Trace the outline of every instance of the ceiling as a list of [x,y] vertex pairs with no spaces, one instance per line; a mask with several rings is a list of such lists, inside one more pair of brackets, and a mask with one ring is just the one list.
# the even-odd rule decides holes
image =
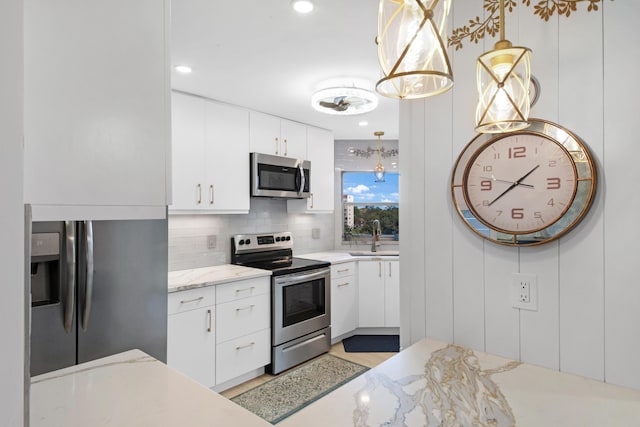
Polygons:
[[[172,88],[312,125],[333,130],[335,139],[375,139],[373,131],[385,131],[384,139],[398,139],[398,100],[380,96],[377,110],[360,115],[340,116],[324,114],[311,108],[311,97],[316,90],[337,85],[353,85],[374,91],[375,84],[381,77],[375,42],[377,27],[377,0],[316,0],[316,8],[309,14],[301,15],[292,10],[289,0],[250,0],[246,1],[192,0],[173,0],[172,6],[171,56],[173,65],[183,64],[192,67],[193,71],[190,75],[180,75],[174,70],[172,76]],[[357,124],[364,120],[370,124],[365,128]]]

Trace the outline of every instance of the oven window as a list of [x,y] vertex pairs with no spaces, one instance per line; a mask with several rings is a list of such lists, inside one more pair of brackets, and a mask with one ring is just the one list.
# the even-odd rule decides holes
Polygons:
[[287,286],[283,287],[283,328],[321,315],[326,314],[325,299],[325,278],[316,280]]

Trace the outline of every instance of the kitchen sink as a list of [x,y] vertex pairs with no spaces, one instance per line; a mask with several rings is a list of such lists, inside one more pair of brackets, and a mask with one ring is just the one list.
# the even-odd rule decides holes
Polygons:
[[352,256],[365,256],[369,257],[384,256],[399,256],[399,251],[395,250],[397,251],[374,251],[376,252],[370,251],[354,251],[348,253]]

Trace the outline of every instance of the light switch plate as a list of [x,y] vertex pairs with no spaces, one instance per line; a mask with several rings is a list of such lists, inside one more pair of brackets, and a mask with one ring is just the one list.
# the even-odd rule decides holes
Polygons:
[[537,311],[537,275],[514,273],[512,278],[511,295],[511,301],[512,307],[526,310]]

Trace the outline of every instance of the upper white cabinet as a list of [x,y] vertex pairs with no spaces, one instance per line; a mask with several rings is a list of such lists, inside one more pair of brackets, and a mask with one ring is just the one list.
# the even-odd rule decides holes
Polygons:
[[324,129],[312,127],[307,127],[307,159],[311,161],[311,183],[310,181],[311,194],[308,199],[296,200],[288,200],[287,212],[326,213],[333,212],[334,208],[334,140],[332,132]]
[[153,0],[115,0],[102,2],[75,0],[60,2],[29,0],[24,3],[24,164],[25,201],[33,205],[34,220],[71,218],[94,219],[164,217],[169,196],[168,185],[168,155],[170,148],[170,84],[168,48],[169,2]]
[[207,100],[199,97],[174,92],[172,96],[173,126],[172,157],[173,167],[173,202],[169,209],[175,213],[194,211],[221,213],[246,213],[249,209],[249,114],[247,110]]
[[262,113],[252,111],[250,114],[250,151],[295,158],[307,159],[307,127],[303,124]]

